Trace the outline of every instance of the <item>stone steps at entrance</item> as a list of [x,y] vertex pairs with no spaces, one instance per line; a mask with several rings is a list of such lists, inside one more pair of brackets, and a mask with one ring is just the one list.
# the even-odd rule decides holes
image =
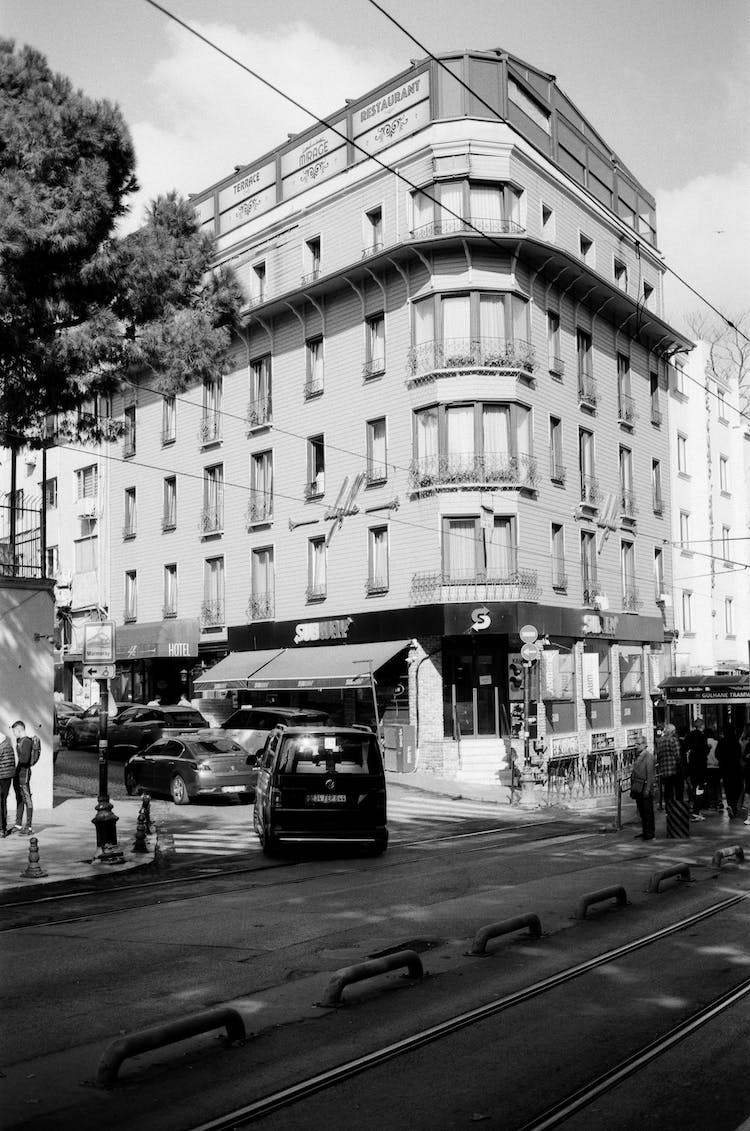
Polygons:
[[486,739],[468,738],[462,739],[460,744],[461,766],[456,775],[457,780],[471,783],[500,785],[508,775],[508,755],[503,740],[491,737]]

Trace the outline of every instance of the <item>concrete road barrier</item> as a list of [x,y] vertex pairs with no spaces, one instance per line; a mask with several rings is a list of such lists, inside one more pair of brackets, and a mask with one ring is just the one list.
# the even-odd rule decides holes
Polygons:
[[538,939],[543,934],[540,919],[535,913],[521,915],[510,919],[482,927],[475,935],[469,954],[473,956],[486,956],[486,944],[490,939],[528,927],[530,934]]
[[661,882],[669,878],[676,877],[683,878],[690,882],[691,877],[690,866],[686,863],[673,866],[664,870],[652,874],[647,889],[649,893],[658,893]]
[[337,971],[330,982],[324,997],[318,1004],[324,1007],[333,1007],[340,1004],[343,991],[346,986],[406,966],[411,978],[422,978],[424,973],[420,958],[414,950],[407,949],[383,957],[366,961]]
[[580,898],[573,916],[577,919],[585,919],[588,907],[594,904],[614,898],[619,906],[627,906],[627,897],[625,888],[621,885],[614,885],[585,895]]
[[744,848],[740,845],[736,845],[720,849],[715,852],[712,861],[714,867],[721,867],[725,860],[734,859],[740,863],[744,863]]

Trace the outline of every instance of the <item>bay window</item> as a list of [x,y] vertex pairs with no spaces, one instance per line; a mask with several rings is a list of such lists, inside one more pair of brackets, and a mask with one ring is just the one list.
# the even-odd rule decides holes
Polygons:
[[414,375],[445,369],[475,368],[504,369],[519,369],[529,374],[534,370],[534,354],[529,342],[529,304],[525,296],[509,292],[471,292],[433,295],[413,302],[413,345],[410,356],[410,367]]
[[480,581],[492,583],[514,583],[517,579],[517,547],[515,518],[495,515],[490,526],[483,525],[483,520],[475,516],[443,518],[442,570],[444,583],[451,584]]
[[466,404],[430,406],[415,413],[414,447],[415,457],[412,466],[412,484],[417,487],[463,482],[498,482],[510,485],[533,485],[536,473],[531,453],[531,410],[525,406],[513,403],[471,402]]
[[502,234],[519,233],[523,231],[521,214],[522,206],[522,192],[513,185],[494,182],[471,181],[465,177],[453,180],[437,182],[412,195],[412,234],[417,237],[445,235],[473,228],[483,232]]

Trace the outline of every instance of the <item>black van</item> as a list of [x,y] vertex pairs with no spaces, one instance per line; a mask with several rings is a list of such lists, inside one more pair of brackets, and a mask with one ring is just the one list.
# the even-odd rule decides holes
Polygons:
[[269,737],[259,763],[254,812],[254,826],[265,854],[274,854],[282,845],[317,844],[344,844],[364,847],[374,856],[385,851],[388,841],[386,818],[386,783],[382,757],[377,737],[369,728],[313,726],[276,727]]

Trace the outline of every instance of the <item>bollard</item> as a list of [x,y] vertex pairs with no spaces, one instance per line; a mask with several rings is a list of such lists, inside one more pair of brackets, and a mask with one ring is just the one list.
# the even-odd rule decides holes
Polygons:
[[668,839],[690,839],[690,818],[688,805],[681,800],[673,798],[666,802],[666,834]]
[[148,852],[148,848],[146,836],[146,822],[142,808],[138,813],[135,837],[132,849],[134,854],[144,854]]
[[574,918],[579,919],[585,919],[587,908],[593,904],[612,898],[616,900],[618,906],[623,906],[627,905],[627,899],[625,887],[621,885],[614,885],[582,896],[578,903],[574,914]]
[[423,967],[419,957],[415,951],[408,949],[376,959],[369,960],[337,971],[330,982],[323,1000],[318,1004],[323,1007],[333,1007],[341,1004],[341,996],[346,986],[404,966],[408,966],[409,976],[413,978],[423,978]]
[[474,937],[471,950],[467,953],[472,956],[486,956],[486,944],[491,939],[527,927],[531,936],[539,939],[542,934],[541,922],[537,914],[525,914],[497,923],[488,925],[481,928]]
[[744,851],[741,845],[735,845],[729,847],[717,850],[714,854],[712,861],[713,866],[720,868],[725,860],[731,858],[735,859],[740,863],[744,862]]
[[689,882],[691,879],[690,864],[684,863],[669,868],[652,874],[649,883],[647,890],[650,893],[658,893],[661,882],[668,878],[675,877],[684,878]]
[[111,1087],[116,1080],[120,1066],[125,1059],[136,1054],[165,1046],[217,1028],[226,1027],[227,1042],[242,1042],[246,1037],[244,1022],[238,1011],[230,1007],[222,1007],[195,1014],[174,1022],[135,1033],[113,1043],[106,1048],[99,1061],[95,1084],[100,1087]]
[[49,874],[40,866],[40,856],[38,846],[38,838],[31,836],[29,843],[28,864],[26,868],[20,875],[24,878],[43,878]]

